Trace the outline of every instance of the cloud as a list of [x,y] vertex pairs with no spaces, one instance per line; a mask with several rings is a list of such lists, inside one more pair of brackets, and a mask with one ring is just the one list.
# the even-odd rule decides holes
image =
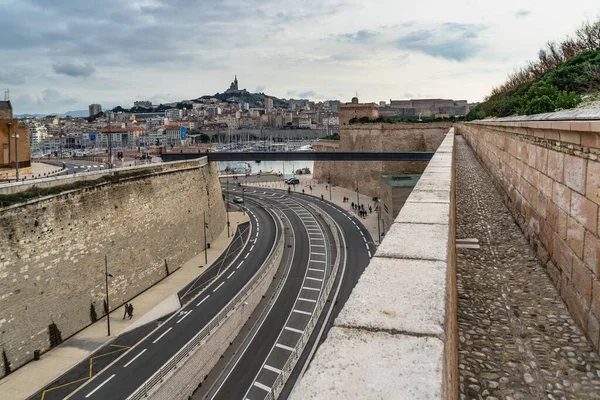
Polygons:
[[526,10],[522,9],[515,13],[515,17],[518,18],[525,18],[532,14],[530,10]]
[[0,83],[12,85],[21,85],[25,83],[25,80],[22,74],[13,72],[7,72],[3,70],[0,70]]
[[256,87],[255,92],[258,93],[264,93],[266,89],[266,85],[259,85],[257,86]]
[[90,63],[56,63],[52,65],[55,72],[58,74],[66,75],[72,77],[88,77],[92,75],[96,70],[94,66]]
[[398,49],[409,50],[440,58],[456,61],[464,61],[476,55],[482,48],[482,44],[477,40],[481,32],[487,28],[483,25],[448,23],[444,23],[438,28],[415,30],[395,40],[394,44]]
[[342,42],[357,43],[366,43],[371,41],[379,35],[378,33],[370,30],[360,30],[355,32],[337,35],[334,36],[337,40]]

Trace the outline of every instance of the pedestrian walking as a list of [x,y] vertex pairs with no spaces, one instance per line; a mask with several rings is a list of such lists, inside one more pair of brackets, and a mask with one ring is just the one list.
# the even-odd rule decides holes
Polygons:
[[305,194],[305,190],[303,189],[302,188],[302,193]]
[[372,213],[372,208],[373,207],[369,206],[369,213]]
[[321,200],[324,200],[324,197],[322,193],[321,196]]
[[351,209],[354,210],[354,204],[352,201],[351,205]]
[[125,319],[128,313],[128,305],[129,307],[128,303],[125,303],[124,308],[124,312],[123,319]]
[[127,313],[129,317],[129,319],[132,319],[134,308],[132,304],[133,303],[129,303],[127,310]]

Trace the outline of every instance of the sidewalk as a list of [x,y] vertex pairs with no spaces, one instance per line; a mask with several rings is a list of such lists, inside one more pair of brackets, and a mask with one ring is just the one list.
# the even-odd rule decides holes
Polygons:
[[[296,185],[295,192],[300,193],[304,190],[306,195],[311,195],[320,199],[323,194],[323,199],[329,201],[330,199],[330,191],[328,185],[324,183],[319,184],[318,181],[313,179],[311,175],[297,175],[296,177],[300,180],[300,184]],[[340,187],[333,186],[331,189],[331,202],[337,205],[341,208],[355,215],[357,214],[351,210],[351,202],[357,203],[357,192]],[[366,218],[359,218],[360,222],[365,226],[370,233],[374,243],[378,246],[379,242],[377,239],[378,235],[377,213],[374,206],[375,204],[370,196],[362,195],[359,194],[360,203],[365,205],[366,210],[370,204],[373,209],[372,213],[367,214]],[[283,182],[283,177],[277,181],[273,182],[248,182],[247,187],[257,187],[274,188],[287,190],[288,185]],[[343,203],[343,197],[349,197],[348,203]],[[294,191],[293,185],[291,190]],[[312,192],[309,188],[312,187]]]
[[[177,292],[208,269],[204,262],[204,251],[199,254],[187,262],[172,274],[143,293],[131,300],[135,308],[134,317],[130,320],[122,318],[124,311],[123,306],[111,312],[111,337],[107,337],[106,324],[106,318],[101,319],[65,341],[59,346],[43,354],[40,360],[30,362],[0,381],[1,399],[24,399],[33,394],[85,359],[97,349],[101,347],[122,333],[175,311],[180,307]],[[221,254],[231,242],[233,234],[228,239],[226,228],[218,238],[211,243],[211,247],[208,251],[208,265],[212,264]],[[238,224],[248,221],[248,217],[240,212],[230,212],[231,230],[234,234]]]

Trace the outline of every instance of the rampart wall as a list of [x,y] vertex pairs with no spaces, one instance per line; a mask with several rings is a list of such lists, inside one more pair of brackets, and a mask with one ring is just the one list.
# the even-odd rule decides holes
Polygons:
[[[479,158],[489,171],[506,203],[543,264],[579,326],[584,330],[596,349],[600,349],[600,239],[599,235],[600,175],[600,121],[530,121],[505,118],[505,119],[477,121],[458,126],[457,132],[465,137]],[[552,114],[544,116],[551,118]]]
[[34,350],[47,350],[90,324],[94,313],[100,318],[104,315],[105,286],[104,263],[106,254],[108,262],[110,309],[116,308],[166,277],[165,259],[172,271],[201,251],[204,245],[204,212],[208,223],[207,242],[217,237],[224,228],[225,211],[216,168],[203,159],[150,167],[145,170],[127,171],[113,175],[110,181],[101,180],[96,184],[0,209],[0,348],[4,351],[13,370],[32,359]]
[[[445,135],[452,124],[448,123],[437,123],[423,124],[355,124],[348,126],[340,126],[340,140],[337,149],[328,142],[322,145],[316,144],[315,151],[416,151],[435,152],[443,140]],[[323,162],[319,161],[314,163],[314,178],[326,181],[330,178],[334,185],[354,189],[358,186],[360,193],[375,196],[379,196],[380,174],[421,174],[425,169],[427,162],[412,162],[394,161],[374,162],[340,161]]]

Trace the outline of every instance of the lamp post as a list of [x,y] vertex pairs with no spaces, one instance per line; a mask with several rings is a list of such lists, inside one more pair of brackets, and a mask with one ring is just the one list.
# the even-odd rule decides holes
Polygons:
[[329,191],[330,196],[329,197],[331,202],[332,200],[332,193],[331,182],[331,178],[329,177],[328,181]]
[[378,219],[377,217],[378,227],[378,239],[379,245],[381,242],[381,230],[380,226],[381,208],[381,202],[379,198],[377,198],[377,211]]
[[107,335],[109,336],[111,335],[110,330],[110,312],[109,297],[108,282],[108,278],[113,276],[112,274],[108,273],[107,262],[107,255],[105,255],[105,279],[106,301],[106,310],[107,324]]
[[357,208],[356,210],[358,215],[358,213],[360,208],[359,191],[358,184],[356,189],[357,197]]
[[227,234],[228,239],[230,236],[230,228],[229,209],[229,174],[227,175],[226,194],[226,214]]
[[242,208],[243,215],[245,215],[245,187],[242,187],[242,204],[241,208]]
[[205,264],[209,263],[208,262],[207,255],[207,242],[206,231],[208,227],[208,225],[206,222],[206,214],[207,213],[203,212],[204,220],[204,246],[205,260]]
[[15,164],[16,180],[19,180],[19,170],[18,151],[18,144],[19,134],[17,133],[16,132],[13,136],[13,137],[15,141]]

